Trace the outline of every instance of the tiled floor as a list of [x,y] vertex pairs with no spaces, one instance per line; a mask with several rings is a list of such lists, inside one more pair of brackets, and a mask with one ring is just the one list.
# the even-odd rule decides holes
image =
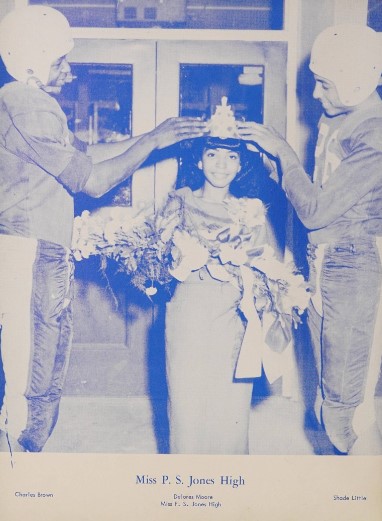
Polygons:
[[[126,453],[153,454],[166,451],[166,427],[154,419],[164,413],[165,404],[161,401],[154,404],[155,414],[147,396],[113,397],[95,397],[63,396],[61,407],[59,421],[53,434],[45,448],[45,452],[112,453]],[[316,430],[312,427],[304,428],[304,412],[300,403],[280,396],[272,396],[254,403],[252,408],[250,430],[250,453],[256,455],[298,455],[333,454],[331,446],[322,430]]]
[[[50,452],[155,454],[168,452],[168,430],[166,410],[166,389],[163,357],[158,350],[149,362],[148,375],[135,370],[128,350],[122,349],[110,351],[101,347],[97,349],[76,349],[73,353],[69,372],[61,405],[58,423],[44,450]],[[322,428],[311,418],[306,416],[304,402],[311,405],[314,376],[310,364],[305,364],[301,395],[305,398],[293,399],[281,396],[281,390],[277,383],[270,387],[263,378],[256,381],[256,396],[253,400],[250,425],[250,454],[258,455],[334,455],[333,448]],[[378,400],[377,405],[378,418],[382,433],[382,378],[377,389]],[[382,449],[366,446],[365,453],[382,453]],[[148,395],[159,398],[150,400]]]
[[[148,357],[148,371],[144,370],[144,360],[139,371],[133,359],[136,354],[125,348],[111,348],[106,346],[76,347],[72,355],[57,425],[51,437],[44,448],[44,452],[71,453],[106,453],[147,454],[168,453],[168,430],[166,410],[166,390],[164,361],[159,349]],[[281,387],[276,383],[271,386],[267,385],[264,378],[257,380],[250,418],[250,454],[258,455],[334,455],[333,448],[321,427],[311,418],[306,416],[304,403],[312,404],[312,389],[315,385],[312,364],[306,363],[301,370],[305,377],[302,381],[301,398],[297,400],[281,396]],[[379,426],[382,433],[382,376],[377,388],[377,413]],[[382,447],[369,444],[364,446],[362,454],[382,454]],[[149,395],[158,398],[150,400]]]
[[[166,415],[166,403],[163,399],[153,402],[146,396],[108,397],[102,396],[63,396],[61,404],[59,419],[54,432],[44,448],[44,452],[55,453],[83,453],[150,454],[167,453],[168,428],[165,421]],[[333,448],[322,428],[306,416],[301,402],[280,396],[253,399],[250,422],[250,455],[335,455]],[[377,445],[373,442],[363,447],[359,454],[368,455],[382,455],[382,448],[379,441]],[[382,433],[382,396],[377,401],[377,411],[379,427]]]

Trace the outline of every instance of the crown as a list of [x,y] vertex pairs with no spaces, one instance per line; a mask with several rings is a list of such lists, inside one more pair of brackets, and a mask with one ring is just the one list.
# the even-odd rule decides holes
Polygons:
[[235,138],[239,139],[240,137],[238,133],[234,114],[232,110],[230,105],[227,105],[227,97],[223,96],[221,99],[221,105],[217,105],[215,112],[212,116],[208,123],[208,127],[210,131],[210,136],[214,137],[218,137],[222,139],[231,138]]

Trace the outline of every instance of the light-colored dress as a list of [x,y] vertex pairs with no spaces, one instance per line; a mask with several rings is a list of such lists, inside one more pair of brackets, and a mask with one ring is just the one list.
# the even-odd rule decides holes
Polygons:
[[[172,299],[167,305],[166,320],[166,365],[169,397],[170,453],[217,454],[248,454],[248,429],[253,380],[237,380],[234,376],[236,364],[245,330],[245,322],[239,310],[242,291],[230,282],[223,282],[212,277],[205,266],[190,274],[184,282],[178,283]],[[214,228],[221,230],[230,226],[232,221],[224,203],[209,202],[196,196],[188,187],[175,192],[175,199],[178,197],[180,217],[183,227],[196,236]],[[264,236],[263,226],[256,226],[255,233]],[[175,206],[173,197],[169,205]]]

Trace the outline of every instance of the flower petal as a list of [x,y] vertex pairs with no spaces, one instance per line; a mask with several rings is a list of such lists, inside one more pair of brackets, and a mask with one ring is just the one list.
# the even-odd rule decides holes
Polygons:
[[206,267],[208,271],[212,278],[213,278],[220,281],[227,282],[231,281],[232,277],[227,271],[225,267],[221,265],[217,264],[207,264]]

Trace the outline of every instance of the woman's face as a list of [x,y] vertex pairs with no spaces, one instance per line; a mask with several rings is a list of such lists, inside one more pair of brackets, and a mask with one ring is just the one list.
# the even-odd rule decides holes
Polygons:
[[202,158],[198,163],[198,167],[203,171],[205,177],[205,181],[215,188],[224,188],[229,186],[241,168],[240,154],[235,151],[223,148],[207,148],[203,151]]

